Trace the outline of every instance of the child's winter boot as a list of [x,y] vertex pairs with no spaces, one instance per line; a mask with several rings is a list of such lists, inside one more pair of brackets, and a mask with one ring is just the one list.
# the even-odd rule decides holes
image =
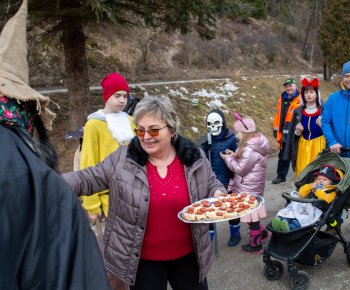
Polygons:
[[229,246],[234,246],[238,245],[241,240],[240,231],[240,223],[236,224],[238,225],[230,225],[230,233],[231,235],[229,240],[228,243]]
[[262,231],[262,240],[268,239],[270,235],[270,233],[263,227],[261,223],[260,224],[260,228]]
[[262,235],[262,230],[260,229],[256,231],[250,229],[250,243],[241,247],[241,249],[243,252],[250,253],[254,253],[259,254],[263,253],[263,250],[261,245]]

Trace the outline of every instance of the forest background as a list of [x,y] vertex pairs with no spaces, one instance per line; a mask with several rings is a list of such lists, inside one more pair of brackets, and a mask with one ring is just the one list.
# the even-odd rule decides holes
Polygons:
[[[349,51],[350,43],[350,6],[348,0],[208,0],[159,0],[155,1],[141,0],[120,1],[110,0],[29,0],[28,43],[28,61],[30,72],[30,85],[37,90],[68,88],[68,93],[49,94],[52,100],[50,108],[57,113],[50,136],[59,153],[61,172],[71,171],[73,155],[79,143],[63,138],[66,132],[82,127],[88,114],[103,107],[102,91],[89,91],[88,86],[99,86],[102,78],[112,72],[116,72],[124,76],[130,84],[149,82],[215,79],[221,80],[167,85],[135,86],[130,89],[134,97],[142,98],[145,93],[160,96],[164,95],[173,99],[181,120],[181,130],[183,135],[195,141],[207,131],[205,120],[207,113],[214,108],[221,108],[227,116],[228,126],[232,127],[234,120],[233,113],[250,116],[257,121],[259,130],[270,139],[271,155],[276,152],[272,135],[272,121],[279,94],[283,91],[283,80],[288,77],[294,77],[300,87],[302,77],[319,77],[322,97],[325,101],[329,94],[339,89],[341,65],[350,59]],[[22,1],[4,0],[0,2],[0,29],[17,10]],[[324,74],[330,80],[324,82]]]

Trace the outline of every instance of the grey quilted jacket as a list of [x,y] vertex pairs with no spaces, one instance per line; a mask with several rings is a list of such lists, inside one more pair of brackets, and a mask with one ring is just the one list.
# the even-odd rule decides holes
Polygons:
[[[104,236],[105,250],[104,254],[107,271],[127,283],[134,284],[142,246],[143,239],[145,232],[150,196],[146,168],[148,157],[147,153],[143,150],[137,137],[134,137],[128,146],[124,145],[119,148],[94,167],[89,167],[83,170],[64,174],[63,177],[78,195],[88,195],[108,189],[110,193],[108,218]],[[192,141],[180,136],[175,145],[177,155],[184,166],[191,203],[206,198],[211,197],[216,189],[226,192],[225,188],[216,178],[205,155]],[[199,267],[199,281],[203,281],[207,274],[212,263],[212,245],[209,235],[208,224],[192,224],[192,237]]]

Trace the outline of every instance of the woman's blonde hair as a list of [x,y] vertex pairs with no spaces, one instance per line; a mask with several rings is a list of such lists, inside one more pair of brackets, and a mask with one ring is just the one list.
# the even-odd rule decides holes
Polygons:
[[133,117],[134,124],[137,126],[139,121],[142,116],[147,115],[157,116],[161,120],[166,123],[171,133],[174,134],[171,141],[174,146],[178,136],[180,124],[180,120],[178,116],[175,111],[172,101],[167,97],[163,97],[145,96],[137,105]]
[[242,140],[239,141],[238,145],[238,149],[237,149],[235,158],[238,159],[240,158],[243,151],[243,149],[248,141],[252,138],[258,135],[259,133],[256,131],[252,132],[239,132],[243,135]]

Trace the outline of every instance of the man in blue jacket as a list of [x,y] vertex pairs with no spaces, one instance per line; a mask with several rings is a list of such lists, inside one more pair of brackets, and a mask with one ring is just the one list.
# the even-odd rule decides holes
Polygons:
[[[329,146],[331,151],[340,154],[340,147],[350,147],[350,60],[349,62],[344,63],[342,71],[342,81],[340,90],[330,95],[324,107],[322,118],[321,120],[323,133],[326,139],[327,145]],[[339,227],[343,221],[341,218],[342,212],[341,210],[335,218],[338,222]],[[335,234],[335,230],[328,228],[325,230]],[[350,158],[350,152],[345,152],[346,156]]]
[[[321,123],[322,123],[322,130],[324,135],[326,139],[327,144],[330,148],[331,151],[339,154],[341,153],[340,148],[343,147],[350,147],[350,60],[343,65],[341,89],[338,91],[330,95],[324,107]],[[347,151],[347,157],[350,157],[350,153]]]
[[[237,146],[237,140],[235,135],[231,129],[227,128],[226,123],[225,117],[222,111],[218,109],[214,109],[208,114],[206,119],[207,127],[210,131],[211,137],[211,144],[208,144],[208,141],[203,144],[202,147],[208,159],[210,160],[213,172],[215,173],[218,180],[227,188],[230,178],[233,174],[228,168],[223,160],[220,155],[220,152],[224,153],[226,149],[229,149],[236,152]],[[229,220],[230,227],[230,231],[231,235],[228,244],[230,246],[234,246],[238,244],[241,239],[239,229],[240,231],[240,220],[239,219],[235,220]],[[210,225],[210,231],[211,237],[213,240],[214,231],[211,223]]]

